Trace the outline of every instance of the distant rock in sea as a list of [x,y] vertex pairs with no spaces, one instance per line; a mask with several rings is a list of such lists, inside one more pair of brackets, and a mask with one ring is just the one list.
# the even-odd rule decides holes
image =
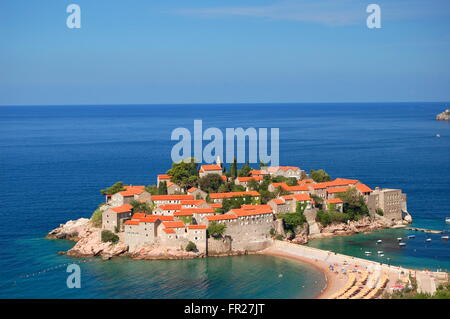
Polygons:
[[436,116],[436,120],[446,121],[450,121],[450,109],[446,109],[444,112],[440,113]]

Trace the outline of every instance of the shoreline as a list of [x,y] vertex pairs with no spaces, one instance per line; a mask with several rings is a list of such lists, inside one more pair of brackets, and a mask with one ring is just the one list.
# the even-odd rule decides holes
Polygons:
[[309,299],[325,299],[340,288],[339,282],[336,274],[331,271],[326,265],[327,264],[318,260],[313,260],[285,252],[278,251],[270,248],[266,249],[266,250],[259,252],[259,254],[285,258],[297,261],[301,263],[305,264],[314,268],[321,272],[325,278],[325,285],[319,294]]

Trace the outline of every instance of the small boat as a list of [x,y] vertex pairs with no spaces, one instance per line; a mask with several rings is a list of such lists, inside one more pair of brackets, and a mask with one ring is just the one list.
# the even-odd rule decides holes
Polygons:
[[427,238],[426,240],[427,242],[431,242],[433,240],[431,238]]
[[399,246],[406,246],[406,243],[401,242],[400,244],[399,242]]
[[400,237],[398,237],[397,240],[400,241],[403,239]]
[[383,251],[377,251],[378,254],[383,254]]
[[446,223],[450,223],[450,217],[446,217],[445,219]]
[[449,238],[449,236],[448,235],[444,235],[440,237],[443,239],[446,240],[450,239]]
[[384,254],[380,254],[379,257],[384,257]]
[[371,255],[372,253],[369,251],[365,251],[366,256],[367,255]]
[[408,239],[412,239],[416,237],[415,235],[408,235]]
[[440,134],[436,134],[436,137],[441,137]]
[[378,241],[375,243],[380,244],[384,241],[380,240],[376,240]]

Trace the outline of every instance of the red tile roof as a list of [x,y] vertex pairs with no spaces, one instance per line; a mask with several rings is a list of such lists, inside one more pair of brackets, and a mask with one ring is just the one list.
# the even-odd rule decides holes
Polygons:
[[290,200],[294,199],[298,201],[311,201],[311,198],[309,194],[295,194],[291,195],[285,195],[281,197],[286,200]]
[[334,199],[329,199],[328,202],[330,204],[336,204],[343,203],[343,201],[339,198],[332,198]]
[[132,210],[132,206],[128,204],[126,204],[116,207],[110,209],[117,213],[121,213],[130,212]]
[[248,182],[252,180],[258,181],[262,181],[263,179],[263,177],[261,176],[251,176],[249,177],[237,177],[237,180],[240,182]]
[[222,204],[220,203],[211,203],[208,205],[212,208],[217,209],[222,208]]
[[222,171],[222,167],[218,165],[214,164],[210,165],[201,165],[200,170],[200,171],[204,172],[205,171],[213,171],[218,170]]
[[179,210],[183,207],[182,206],[181,204],[163,204],[159,206],[160,209],[165,210]]
[[127,185],[129,186],[125,186],[125,191],[122,191],[118,193],[125,197],[130,197],[136,195],[138,195],[145,191],[145,186],[133,186]]
[[374,191],[371,188],[364,184],[356,184],[356,188],[362,193],[366,193]]
[[218,215],[206,216],[206,219],[209,221],[226,220],[235,219],[237,218],[236,215],[232,214],[220,214]]
[[260,196],[260,194],[256,191],[246,191],[242,192],[237,192],[219,193],[213,193],[209,194],[211,199],[216,199],[229,198],[245,196],[246,195],[254,197]]
[[183,206],[191,205],[198,206],[203,204],[207,202],[204,200],[183,200],[179,203]]
[[128,225],[139,225],[140,221],[138,220],[128,220],[123,224]]
[[272,202],[278,205],[282,205],[286,203],[285,202],[283,199],[277,198],[275,198],[271,200]]
[[164,174],[160,174],[156,177],[159,177],[157,178],[161,180],[164,179],[170,179],[173,177],[170,175]]
[[205,229],[208,227],[205,225],[188,225],[187,228],[192,229]]
[[267,175],[268,173],[267,171],[263,170],[251,170],[250,174],[254,176],[257,175]]
[[163,230],[164,232],[169,234],[176,233],[174,229],[168,228],[164,228]]
[[166,221],[168,222],[163,222],[163,226],[166,228],[181,228],[185,227],[185,224],[183,222],[179,221]]
[[194,200],[194,196],[192,195],[154,195],[151,197],[152,201],[158,201],[175,200]]
[[193,214],[192,212],[186,211],[176,211],[178,212],[174,212],[173,216],[177,217],[182,216],[192,216]]
[[333,187],[335,188],[331,188],[327,189],[327,193],[331,194],[334,193],[341,193],[346,191],[350,188],[348,187]]
[[190,188],[186,191],[190,193],[195,191],[199,189],[195,187],[192,187]]
[[184,208],[186,209],[181,209],[180,212],[184,212],[192,214],[202,214],[215,213],[215,212],[214,208]]

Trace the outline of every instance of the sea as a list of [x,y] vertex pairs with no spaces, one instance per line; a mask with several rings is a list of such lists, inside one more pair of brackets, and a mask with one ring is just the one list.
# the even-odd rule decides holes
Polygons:
[[[323,275],[316,268],[280,257],[254,255],[190,260],[150,261],[133,261],[126,258],[117,258],[107,261],[96,258],[77,259],[57,253],[73,246],[71,241],[44,239],[45,234],[65,221],[89,216],[103,200],[99,190],[119,181],[135,185],[156,184],[156,174],[165,173],[170,167],[172,147],[178,142],[171,139],[172,130],[184,127],[193,132],[194,120],[202,120],[204,128],[279,128],[280,164],[298,166],[305,170],[324,169],[333,177],[359,179],[370,187],[401,188],[408,196],[408,210],[414,219],[413,226],[450,232],[450,225],[445,222],[445,217],[450,217],[450,122],[435,121],[435,116],[447,108],[450,102],[428,103],[412,103],[241,104],[33,106],[0,106],[0,282],[0,298],[311,298],[320,293],[326,283]],[[450,271],[450,243],[436,235],[402,229],[389,229],[366,234],[313,240],[308,245],[350,255],[412,268]],[[67,288],[67,265],[77,263],[81,271],[81,288]],[[397,237],[408,243],[403,247],[398,246]],[[406,239],[411,234],[417,235],[414,239]]]

